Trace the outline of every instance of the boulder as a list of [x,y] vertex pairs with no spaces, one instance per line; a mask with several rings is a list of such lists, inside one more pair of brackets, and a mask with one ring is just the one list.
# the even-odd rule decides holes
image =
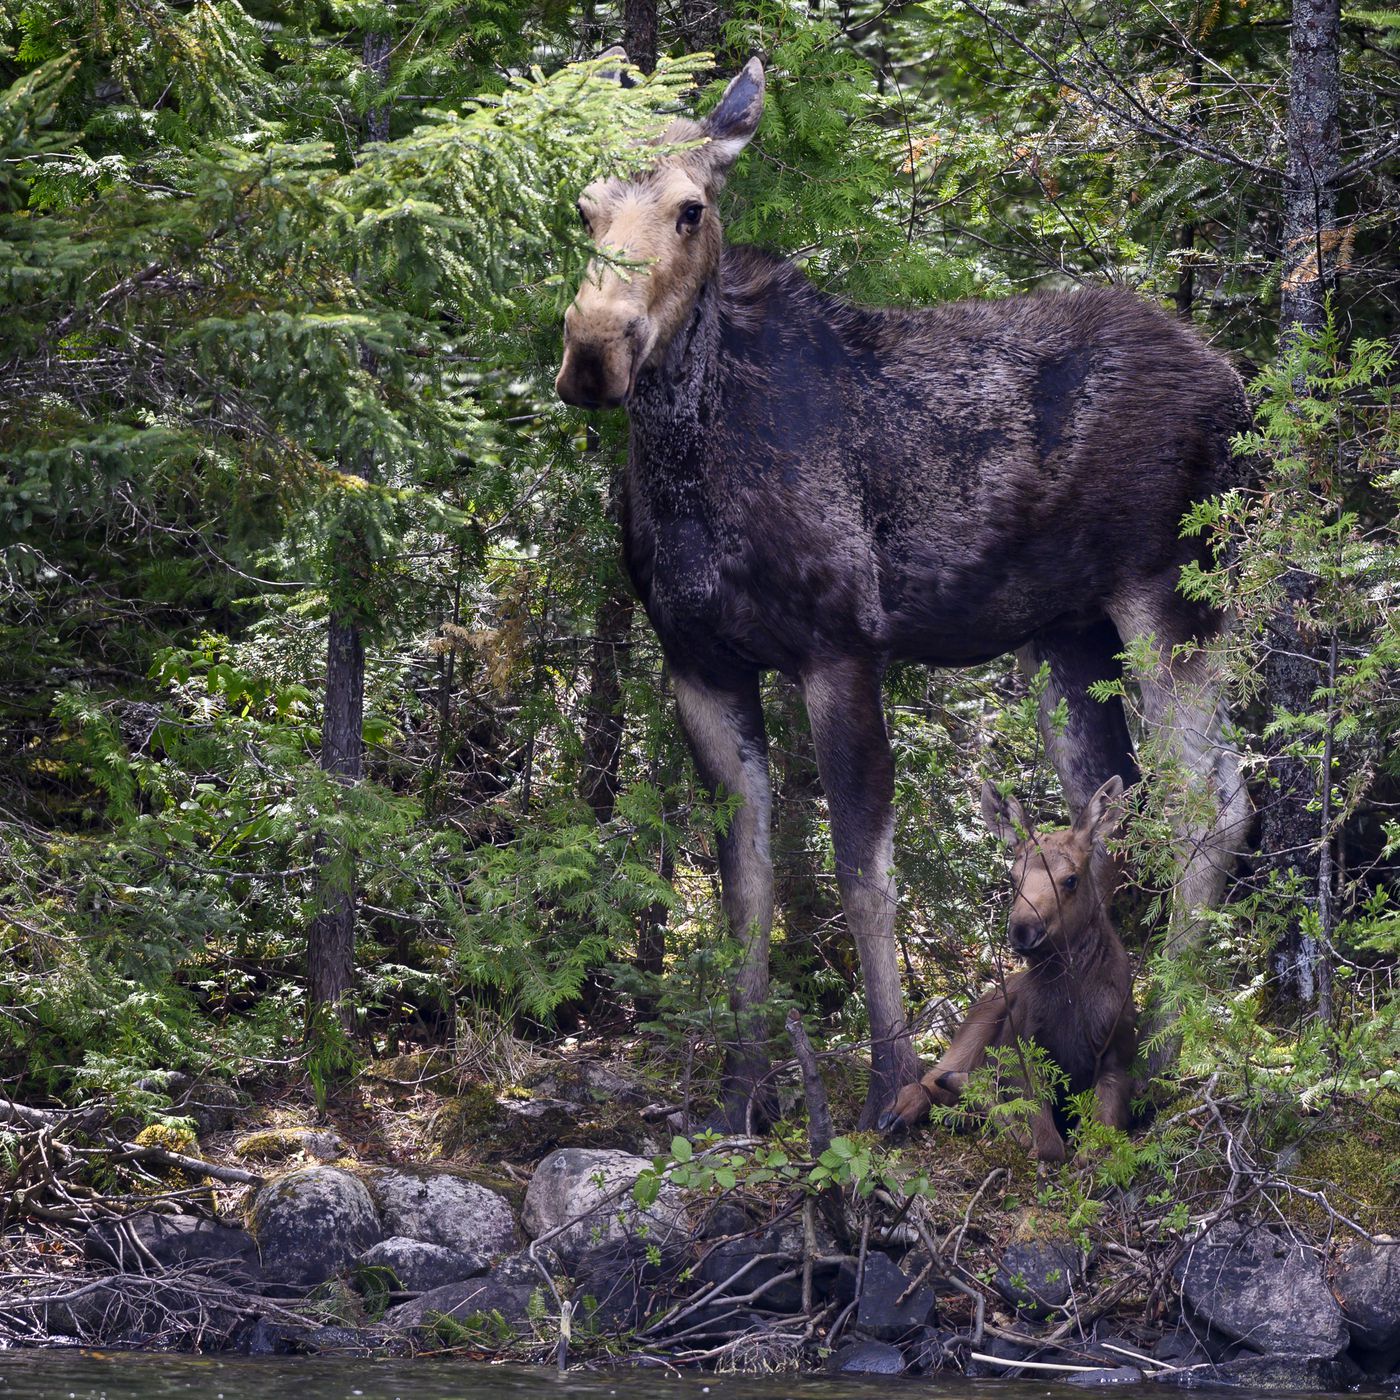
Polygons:
[[359,1257],[358,1264],[363,1267],[388,1269],[392,1272],[402,1290],[421,1293],[443,1285],[467,1279],[485,1272],[487,1267],[483,1256],[455,1251],[443,1246],[401,1236],[393,1236],[377,1243]]
[[254,1197],[248,1211],[248,1227],[259,1248],[266,1277],[278,1283],[307,1286],[325,1281],[352,1263],[383,1235],[381,1223],[368,1189],[356,1176],[334,1167],[314,1166],[300,1169],[265,1184]]
[[1020,1317],[1039,1321],[1047,1318],[1070,1301],[1075,1286],[1083,1280],[1084,1262],[1082,1252],[1074,1244],[1052,1241],[1025,1241],[1011,1244],[1003,1254],[997,1267],[992,1286]]
[[1219,1332],[1263,1353],[1298,1356],[1335,1357],[1346,1349],[1351,1339],[1339,1305],[1327,1288],[1317,1251],[1265,1228],[1247,1228],[1234,1222],[1221,1222],[1191,1247],[1176,1268],[1183,1301],[1191,1313]]
[[501,1261],[483,1276],[440,1286],[425,1293],[416,1299],[387,1310],[382,1320],[385,1326],[406,1331],[431,1331],[441,1318],[461,1326],[480,1326],[493,1336],[503,1331],[520,1332],[528,1329],[531,1300],[537,1289],[550,1296],[539,1274],[525,1255],[515,1255]]
[[1252,1393],[1292,1391],[1314,1392],[1344,1390],[1360,1379],[1359,1369],[1344,1356],[1331,1357],[1277,1354],[1278,1355],[1243,1357],[1198,1369],[1159,1373],[1153,1377],[1155,1382],[1185,1389],[1217,1389],[1223,1386],[1245,1388]]
[[681,1270],[684,1260],[679,1250],[663,1251],[660,1261],[655,1261],[643,1240],[624,1240],[605,1243],[585,1251],[573,1268],[573,1299],[585,1304],[584,1318],[601,1333],[612,1334],[634,1331],[659,1313],[669,1303],[668,1286]]
[[873,1341],[852,1342],[835,1352],[828,1363],[828,1369],[836,1373],[845,1374],[897,1375],[904,1371],[904,1358],[899,1348],[885,1342]]
[[[912,1280],[885,1254],[873,1252],[867,1256],[855,1321],[856,1329],[866,1335],[885,1341],[901,1340],[931,1321],[935,1305],[934,1290],[925,1283],[910,1291]],[[851,1265],[843,1265],[843,1272]]]
[[537,1239],[559,1229],[546,1243],[570,1267],[594,1245],[637,1238],[662,1247],[686,1237],[686,1214],[682,1196],[677,1188],[664,1184],[656,1201],[645,1209],[638,1209],[629,1190],[640,1174],[652,1165],[647,1159],[617,1150],[566,1148],[551,1153],[540,1162],[532,1178],[524,1202],[523,1223],[531,1238]]
[[89,1257],[115,1266],[122,1271],[147,1272],[148,1256],[164,1268],[199,1266],[203,1272],[234,1282],[254,1282],[260,1274],[257,1246],[248,1231],[196,1216],[139,1213],[119,1222],[104,1221],[91,1226],[84,1239],[84,1250]]
[[911,1370],[923,1373],[943,1371],[962,1373],[967,1365],[970,1341],[968,1336],[949,1328],[924,1326],[911,1345],[905,1344],[905,1354]]
[[1038,1350],[1031,1338],[1023,1345],[1001,1336],[985,1338],[979,1350],[983,1355],[996,1358],[995,1362],[968,1358],[964,1373],[970,1378],[1004,1377],[1019,1377],[1025,1374],[1024,1368],[1016,1366],[1016,1362],[1029,1358]]
[[515,1248],[519,1241],[513,1210],[504,1196],[465,1177],[449,1172],[411,1172],[385,1169],[374,1173],[370,1180],[371,1192],[380,1211],[386,1234],[427,1242],[480,1260],[483,1268],[492,1258]]
[[1338,1302],[1353,1341],[1358,1347],[1373,1353],[1384,1353],[1400,1346],[1400,1241],[1388,1236],[1377,1236],[1374,1243],[1362,1241],[1351,1245],[1342,1253],[1332,1284],[1332,1292]]
[[[718,1284],[740,1275],[726,1292],[731,1296],[746,1295],[766,1285],[772,1285],[753,1303],[759,1309],[796,1313],[802,1305],[803,1229],[800,1219],[787,1219],[760,1231],[724,1241],[708,1249],[695,1272],[702,1283]],[[832,1286],[838,1276],[836,1263],[813,1266],[813,1293],[819,1297]],[[832,1257],[838,1246],[827,1227],[818,1224],[816,1231],[817,1254]],[[775,1282],[787,1273],[795,1276]]]

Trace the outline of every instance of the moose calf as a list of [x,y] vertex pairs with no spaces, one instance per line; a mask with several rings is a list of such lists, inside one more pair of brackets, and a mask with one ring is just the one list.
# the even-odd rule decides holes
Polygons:
[[[941,1060],[918,1082],[902,1087],[879,1119],[885,1132],[901,1132],[926,1116],[933,1105],[956,1105],[971,1072],[986,1062],[988,1050],[1031,1041],[1043,1049],[1068,1078],[1068,1095],[1094,1088],[1099,1121],[1119,1129],[1128,1126],[1131,1065],[1138,1045],[1128,956],[1108,916],[1119,868],[1104,843],[1121,821],[1122,780],[1115,775],[1098,789],[1071,828],[1037,834],[1015,797],[1003,799],[990,783],[984,785],[980,804],[988,828],[1011,846],[1015,897],[1008,923],[1008,942],[1027,964],[972,1007]],[[1047,1163],[1065,1160],[1063,1105],[1042,1103],[1030,1122],[1034,1156]]]

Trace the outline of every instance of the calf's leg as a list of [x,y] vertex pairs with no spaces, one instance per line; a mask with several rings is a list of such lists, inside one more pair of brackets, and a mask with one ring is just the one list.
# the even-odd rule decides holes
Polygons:
[[936,1104],[951,1106],[957,1102],[970,1072],[984,1065],[988,1047],[1001,1037],[1006,1017],[1006,995],[998,990],[981,998],[969,1011],[939,1062],[917,1082],[902,1086],[880,1115],[877,1126],[881,1132],[893,1134],[907,1130],[927,1116],[931,1107]]
[[744,950],[730,998],[735,1022],[734,1038],[726,1050],[722,1113],[724,1123],[731,1131],[744,1132],[754,1116],[765,1117],[767,1095],[763,1087],[767,1074],[769,943],[773,910],[773,875],[770,850],[771,799],[766,738],[757,673],[721,685],[678,673],[674,680],[680,718],[703,781],[718,797],[736,793],[744,799],[718,842],[723,911],[728,928]]
[[1128,1129],[1130,1118],[1130,1102],[1132,1075],[1123,1068],[1114,1067],[1105,1069],[1095,1081],[1096,1114],[1097,1120],[1107,1126],[1122,1130]]
[[801,677],[821,779],[830,811],[838,881],[847,922],[855,940],[863,972],[872,1040],[872,1077],[860,1125],[869,1128],[900,1086],[916,1080],[920,1066],[909,1041],[894,932],[896,893],[893,869],[893,759],[885,726],[879,670],[869,661],[839,660],[812,669]]

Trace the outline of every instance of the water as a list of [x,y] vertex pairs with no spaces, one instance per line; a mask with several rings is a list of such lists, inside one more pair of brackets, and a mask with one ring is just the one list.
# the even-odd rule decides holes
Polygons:
[[[491,1365],[470,1361],[404,1361],[224,1358],[76,1351],[0,1352],[0,1400],[151,1400],[196,1396],[205,1400],[470,1400],[702,1400],[888,1400],[900,1391],[923,1400],[1063,1400],[1093,1392],[1040,1382],[957,1379],[835,1378],[805,1375],[725,1376],[645,1370],[558,1373],[550,1369]],[[1114,1388],[1113,1394],[1164,1400],[1183,1393],[1166,1388]],[[1258,1400],[1265,1393],[1234,1389],[1231,1400]],[[1295,1392],[1288,1400],[1308,1400]]]

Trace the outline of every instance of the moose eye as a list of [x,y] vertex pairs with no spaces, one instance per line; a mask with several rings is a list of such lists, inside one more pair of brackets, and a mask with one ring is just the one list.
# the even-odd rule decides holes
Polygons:
[[698,227],[704,211],[704,206],[697,202],[691,202],[682,207],[677,223],[678,232]]
[[1073,891],[1077,886],[1079,882],[1078,876],[1074,874],[1069,874],[1062,882],[1063,888],[1067,891]]
[[591,233],[591,222],[580,201],[576,207],[580,223],[587,232]]

